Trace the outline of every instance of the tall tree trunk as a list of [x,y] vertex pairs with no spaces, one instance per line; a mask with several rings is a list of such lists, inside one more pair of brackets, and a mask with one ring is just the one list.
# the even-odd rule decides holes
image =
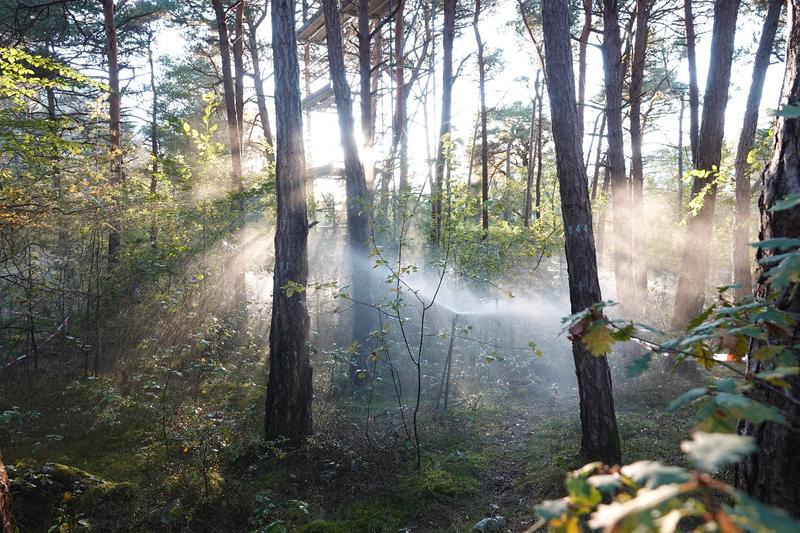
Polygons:
[[606,117],[605,113],[601,113],[602,116],[599,133],[593,172],[591,191],[591,201],[593,205],[597,195],[598,184],[603,152],[603,141],[605,133],[606,121]]
[[633,251],[631,255],[636,291],[638,310],[643,312],[647,299],[647,259],[645,251],[645,236],[647,232],[643,210],[643,197],[644,173],[642,155],[642,146],[643,140],[641,106],[644,89],[643,85],[648,36],[648,23],[651,0],[636,0],[636,14],[635,33],[631,66],[631,78],[629,86],[630,124],[632,188],[632,218],[638,222],[633,225]]
[[243,136],[244,130],[244,56],[244,12],[246,4],[246,0],[237,0],[235,7],[233,53],[235,94],[236,114],[240,148],[242,145]]
[[368,306],[371,296],[369,267],[367,266],[369,251],[369,214],[369,198],[363,169],[354,135],[354,124],[351,92],[347,80],[344,59],[342,31],[338,0],[323,0],[323,13],[325,22],[329,69],[335,96],[340,130],[341,143],[344,153],[345,174],[347,201],[347,213],[351,283],[354,301],[353,340],[359,344],[358,352],[350,367],[350,374],[353,385],[357,387],[366,384],[366,372],[368,364],[368,352],[366,344],[369,335],[371,314]]
[[308,227],[305,191],[306,173],[295,24],[295,0],[273,0],[271,5],[273,58],[275,74],[276,138],[276,176],[277,222],[275,238],[275,262],[268,384],[266,398],[265,435],[267,439],[284,437],[296,443],[312,432],[312,369],[310,365],[308,348],[309,326],[305,291],[286,291],[289,281],[305,287],[308,276],[308,262],[307,241]]
[[[358,0],[358,30],[357,34],[358,42],[359,75],[360,91],[360,105],[362,146],[364,153],[371,155],[374,143],[373,135],[373,128],[372,83],[373,79],[372,72],[372,59],[371,36],[369,16],[369,0]],[[362,159],[367,190],[372,191],[375,173],[374,162],[371,156],[368,161]]]
[[[535,86],[535,95],[537,103],[537,116],[538,114],[537,127],[536,152],[537,164],[535,194],[535,216],[538,221],[541,217],[541,192],[543,168],[543,130],[544,126],[543,107],[543,91],[540,83]],[[543,64],[541,68],[546,68]],[[545,83],[546,81],[546,73],[545,75]]]
[[262,127],[262,131],[267,147],[266,152],[266,156],[269,163],[274,164],[274,143],[269,118],[269,114],[266,99],[260,62],[260,53],[257,38],[257,30],[260,24],[253,21],[251,16],[248,14],[248,30],[247,34],[248,42],[248,48],[251,58],[253,70],[253,76],[260,121]]
[[488,215],[489,180],[488,169],[488,146],[487,115],[485,85],[486,71],[484,53],[484,46],[478,26],[481,9],[481,0],[475,0],[475,8],[473,20],[473,28],[478,48],[477,56],[479,71],[480,115],[481,143],[481,168],[482,176],[481,191],[482,221],[483,239],[488,235],[489,216]]
[[439,244],[441,236],[442,193],[445,173],[449,164],[451,121],[452,91],[453,81],[453,46],[455,31],[456,0],[445,0],[444,5],[442,84],[442,97],[441,120],[437,150],[437,156],[435,170],[435,185],[432,196],[432,214],[434,230],[434,240]]
[[472,178],[475,156],[475,151],[477,143],[477,140],[480,123],[480,109],[476,115],[473,127],[472,141],[470,146],[469,163],[467,181],[468,190],[471,190]]
[[[791,376],[786,378],[791,387],[779,393],[770,392],[769,402],[785,413],[790,423],[786,425],[769,422],[757,425],[747,424],[744,433],[752,435],[756,441],[756,452],[748,457],[742,466],[743,484],[748,493],[759,500],[780,507],[800,519],[800,452],[800,429],[790,421],[800,419],[800,408],[789,397],[796,396],[800,386],[800,376]],[[778,211],[770,211],[776,202],[787,195],[800,193],[800,121],[796,118],[779,117],[775,129],[772,159],[762,176],[762,190],[759,202],[760,224],[759,239],[796,238],[800,233],[800,206]],[[783,99],[786,104],[800,104],[800,0],[788,0],[786,70]],[[778,293],[773,301],[778,308],[793,314],[800,313],[800,285],[794,283]],[[758,282],[756,295],[766,299],[773,291],[764,277],[766,266],[759,261],[757,265]],[[791,346],[800,342],[800,331],[795,325],[789,338],[782,339],[782,343]],[[787,250],[772,250],[758,249],[757,260]],[[748,368],[756,373],[767,369],[766,364],[753,361],[755,368]],[[786,366],[800,365],[797,350],[793,350],[793,361]]]
[[[158,129],[157,117],[158,101],[158,95],[155,80],[155,74],[152,47],[152,34],[147,45],[148,59],[150,74],[150,87],[152,95],[151,120],[151,155],[152,169],[149,190],[151,197],[154,202],[157,190],[159,174],[159,152]],[[156,213],[154,211],[151,217],[150,238],[151,246],[156,248],[158,230]]]
[[689,97],[690,119],[690,143],[692,158],[692,163],[696,169],[697,151],[699,140],[699,92],[697,72],[696,53],[696,38],[694,26],[694,19],[692,7],[692,0],[684,0],[684,17],[685,33],[689,71]]
[[393,161],[399,155],[400,190],[405,193],[409,188],[408,177],[407,144],[406,140],[407,134],[407,105],[406,85],[404,72],[405,68],[404,62],[405,58],[404,48],[405,30],[405,0],[400,0],[394,23],[394,55],[395,67],[394,71],[395,81],[395,108],[393,118]]
[[[578,134],[575,90],[567,8],[567,3],[560,0],[544,0],[542,17],[546,58],[548,92],[550,98],[551,120],[556,153],[557,174],[559,179],[563,222],[565,229],[565,248],[569,281],[571,308],[575,313],[601,301],[594,244],[591,212],[581,143]],[[580,341],[573,341],[573,352],[579,390],[582,433],[582,450],[591,460],[601,460],[610,464],[619,463],[621,455],[612,392],[611,376],[606,358],[593,356]]]
[[753,147],[757,127],[759,110],[766,73],[768,68],[784,0],[769,0],[759,44],[753,66],[752,80],[749,92],[735,160],[735,194],[736,198],[735,209],[732,252],[734,272],[734,281],[739,287],[735,288],[735,295],[739,298],[752,294],[752,287],[749,240],[750,193],[750,181],[748,173],[748,156]]
[[533,199],[532,194],[534,183],[537,142],[536,144],[537,132],[537,103],[539,90],[540,72],[541,71],[537,70],[534,86],[535,94],[531,108],[531,119],[528,149],[528,162],[526,172],[526,182],[524,203],[523,222],[525,228],[529,228],[532,210]]
[[622,62],[619,24],[618,0],[603,0],[603,40],[602,51],[605,76],[605,112],[607,116],[607,166],[610,179],[613,211],[614,249],[614,268],[617,297],[624,309],[633,309],[637,300],[633,276],[632,253],[632,236],[630,214],[630,192],[625,167],[622,120],[622,88],[624,72]]
[[690,319],[700,312],[704,303],[704,293],[709,271],[709,244],[711,240],[718,176],[724,132],[725,109],[727,105],[737,16],[740,0],[716,0],[713,31],[710,54],[711,59],[705,92],[700,135],[695,164],[698,170],[705,171],[704,175],[694,176],[692,187],[692,199],[702,195],[702,206],[697,213],[688,220],[682,260],[682,269],[679,277],[672,326],[674,330],[684,327]]
[[683,183],[685,171],[684,158],[684,147],[683,143],[684,131],[684,118],[686,101],[683,94],[681,94],[680,99],[679,124],[678,127],[678,143],[677,147],[678,153],[678,166],[677,189],[677,213],[680,218],[683,210],[683,199],[684,195],[683,188]]
[[223,81],[223,87],[229,142],[229,149],[231,156],[231,191],[237,197],[233,207],[243,212],[244,208],[242,192],[243,188],[241,158],[241,145],[239,131],[239,121],[237,111],[236,91],[232,71],[230,45],[224,7],[221,0],[211,0],[217,25]]
[[586,59],[588,44],[588,40],[591,34],[593,9],[593,0],[582,0],[584,17],[583,24],[579,38],[578,52],[578,84],[577,107],[577,117],[579,130],[579,137],[582,143],[583,139],[585,126],[584,122],[586,79]]
[[[123,181],[121,137],[121,98],[119,78],[118,51],[117,32],[115,22],[115,4],[113,0],[102,0],[106,46],[106,57],[108,62],[109,76],[109,116],[111,172],[110,181],[111,185],[120,186]],[[108,237],[108,258],[109,266],[113,267],[117,262],[121,245],[122,221],[120,216],[114,215]]]
[[[602,207],[598,219],[598,224],[596,244],[598,263],[603,266],[604,263],[605,241],[605,235],[607,215],[609,207],[607,201]],[[603,197],[607,199],[610,188],[610,175],[607,163],[608,155],[607,150],[605,154],[604,175],[601,191]]]

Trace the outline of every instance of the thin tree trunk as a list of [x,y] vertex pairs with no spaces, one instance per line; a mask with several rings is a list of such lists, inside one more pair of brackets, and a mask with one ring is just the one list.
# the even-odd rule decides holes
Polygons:
[[260,121],[264,138],[267,145],[266,154],[267,159],[270,164],[274,164],[275,160],[274,153],[274,143],[269,118],[269,114],[266,99],[260,62],[260,55],[256,33],[260,23],[255,23],[250,16],[248,19],[248,48],[251,58],[253,70],[253,76]]
[[369,250],[368,242],[369,238],[369,197],[363,168],[354,136],[354,124],[351,92],[347,81],[344,58],[342,31],[338,0],[323,0],[323,13],[325,22],[329,69],[333,86],[339,122],[341,142],[344,153],[345,174],[347,201],[347,214],[351,283],[355,304],[353,324],[353,340],[360,345],[350,369],[351,382],[356,387],[367,385],[366,374],[368,363],[368,351],[366,345],[370,330],[371,314],[369,306],[371,297],[369,269],[367,265]]
[[440,243],[441,236],[442,193],[445,173],[449,164],[451,121],[452,91],[453,81],[453,46],[455,31],[456,0],[445,0],[444,5],[443,46],[442,81],[442,97],[441,120],[437,150],[437,156],[435,170],[435,185],[432,196],[432,214],[434,229],[434,241]]
[[[123,183],[121,137],[121,98],[119,77],[117,32],[115,22],[115,4],[113,0],[102,0],[106,41],[106,57],[108,62],[109,76],[109,115],[111,174],[110,181],[112,185],[119,186]],[[109,266],[113,267],[117,262],[121,245],[122,219],[116,214],[112,221],[108,236],[108,258]]]
[[526,183],[524,203],[523,222],[525,228],[529,228],[532,210],[532,205],[533,201],[532,194],[534,183],[536,155],[537,122],[536,117],[538,95],[539,89],[540,71],[537,70],[534,86],[535,94],[531,108],[531,119],[528,150],[528,161],[526,175]]
[[406,86],[404,69],[405,0],[400,0],[394,23],[394,55],[395,67],[394,71],[395,81],[395,108],[393,118],[393,154],[399,154],[400,191],[405,193],[409,188],[406,143],[407,129],[407,107]]
[[750,195],[750,181],[748,173],[748,156],[753,147],[758,120],[758,116],[765,78],[773,48],[783,2],[782,0],[769,0],[768,6],[753,67],[753,73],[735,160],[735,209],[732,254],[734,271],[733,280],[738,287],[734,289],[736,297],[740,298],[752,294],[752,286],[749,239]]
[[579,130],[579,137],[582,143],[583,139],[585,126],[584,121],[586,81],[586,57],[588,44],[588,40],[591,34],[593,9],[593,0],[582,0],[584,17],[583,24],[579,38],[578,53],[578,85],[577,108],[577,117]]
[[469,163],[468,173],[467,178],[467,182],[468,190],[470,190],[472,182],[473,166],[474,168],[475,151],[480,123],[480,110],[476,115],[475,121],[473,127],[472,143],[470,148]]
[[685,172],[684,167],[684,147],[683,143],[684,133],[684,117],[686,102],[683,94],[681,94],[680,99],[679,124],[678,129],[678,143],[677,147],[678,151],[678,167],[677,190],[678,197],[677,200],[677,213],[680,218],[683,210],[684,194],[683,181]]
[[373,91],[372,86],[373,81],[372,68],[372,48],[369,15],[369,0],[358,0],[358,44],[360,95],[360,103],[362,146],[364,154],[370,154],[369,161],[362,158],[367,191],[371,192],[374,186],[375,167],[374,160],[371,155],[374,143]]
[[234,203],[234,208],[243,212],[244,208],[242,192],[243,188],[241,160],[241,147],[239,131],[239,123],[233,75],[231,69],[231,60],[230,45],[224,7],[221,0],[211,0],[215,15],[218,33],[223,81],[223,87],[229,142],[229,148],[231,156],[231,192],[235,194],[237,199]]
[[269,341],[270,345],[269,374],[266,399],[265,434],[267,439],[286,438],[293,442],[298,442],[312,431],[312,369],[310,365],[308,348],[309,326],[305,291],[287,292],[289,281],[305,287],[308,276],[308,262],[307,241],[308,227],[305,191],[306,171],[295,25],[295,0],[273,0],[271,5],[273,57],[275,76],[276,134],[276,181],[277,217],[272,318]]
[[246,0],[237,0],[235,7],[233,53],[235,93],[236,114],[240,148],[242,144],[244,129],[244,123],[243,119],[244,113],[244,60],[243,56],[244,52],[244,12],[246,5]]
[[[537,164],[536,179],[535,216],[538,221],[541,217],[541,192],[543,169],[543,130],[544,126],[543,107],[543,93],[540,83],[535,86],[535,94],[537,102],[537,113],[538,117],[537,124],[536,154]],[[543,64],[541,68],[545,68]],[[546,73],[545,75],[545,83],[546,81]]]
[[702,206],[697,213],[688,219],[682,259],[682,269],[679,277],[672,325],[673,329],[682,328],[702,310],[705,298],[705,285],[708,279],[709,267],[709,244],[711,240],[718,176],[724,132],[725,109],[727,105],[737,16],[740,0],[716,0],[713,32],[711,46],[711,59],[704,98],[701,129],[695,164],[696,168],[706,173],[694,177],[692,188],[692,199],[702,195]]
[[605,89],[608,138],[607,163],[611,186],[611,196],[613,208],[614,252],[614,269],[617,297],[624,309],[633,309],[637,301],[632,266],[632,236],[630,214],[630,193],[625,168],[622,120],[622,90],[623,74],[619,25],[618,0],[602,0],[604,25],[602,50],[605,76]]
[[[800,452],[800,429],[790,421],[800,419],[800,409],[792,399],[800,388],[800,376],[788,376],[786,380],[790,386],[779,393],[768,392],[768,401],[782,412],[790,422],[786,424],[768,422],[756,425],[746,424],[743,431],[756,439],[756,451],[745,459],[742,470],[743,486],[750,495],[764,502],[784,509],[796,518],[800,518]],[[779,238],[796,238],[800,233],[800,206],[778,211],[770,211],[776,202],[789,194],[800,192],[800,119],[780,117],[776,123],[772,159],[762,176],[762,190],[759,202],[760,223],[759,240]],[[800,0],[789,0],[787,10],[787,44],[785,81],[782,102],[796,105],[800,98]],[[800,314],[800,286],[795,282],[781,291],[774,291],[765,278],[765,270],[776,263],[765,265],[758,260],[787,250],[773,250],[759,249],[757,256],[757,280],[756,295],[765,299],[769,296],[778,308],[792,314]],[[794,326],[788,338],[772,340],[791,346],[800,342],[800,330]],[[768,370],[770,366],[762,362],[750,361],[748,373]],[[783,363],[788,366],[800,364],[797,350],[790,350],[792,361]]]
[[478,54],[480,107],[481,149],[481,171],[482,175],[481,192],[482,221],[483,239],[488,235],[489,218],[488,213],[489,184],[488,165],[488,147],[487,114],[485,88],[486,69],[484,55],[484,46],[478,26],[481,9],[481,0],[475,0],[475,10],[473,20],[473,28],[478,48]]
[[[605,239],[606,222],[609,205],[607,201],[603,206],[598,219],[597,240],[596,239],[598,262],[601,266],[604,265]],[[604,164],[604,177],[601,190],[603,197],[607,199],[610,187],[610,175],[607,164]],[[605,157],[605,162],[607,162],[608,155],[606,150]]]
[[643,197],[644,175],[642,152],[643,138],[641,108],[648,36],[648,23],[651,0],[636,0],[636,9],[635,33],[631,66],[631,78],[629,86],[631,163],[632,209],[632,218],[638,223],[632,224],[633,250],[631,256],[631,265],[633,269],[638,310],[643,312],[647,299],[647,259],[645,251],[645,236],[647,232],[643,210]]
[[[149,190],[151,197],[154,202],[157,190],[159,174],[159,153],[158,130],[157,116],[158,102],[158,95],[155,80],[155,75],[152,48],[152,37],[148,42],[147,48],[150,73],[150,87],[152,95],[151,120],[151,155],[152,169]],[[151,246],[156,248],[158,230],[157,221],[157,217],[154,211],[151,217],[150,238]]]
[[692,163],[696,169],[696,163],[699,134],[699,92],[697,72],[696,51],[696,37],[694,27],[694,19],[692,7],[692,0],[684,0],[684,17],[685,33],[689,71],[689,97],[690,119],[690,144],[692,156]]
[[[577,312],[601,301],[586,173],[578,131],[572,56],[571,52],[567,3],[560,0],[544,0],[542,10],[548,89],[550,100],[551,118],[556,154],[557,173],[559,178],[563,222],[565,227],[565,249],[569,281],[570,298],[572,311]],[[600,460],[610,464],[619,463],[621,457],[620,444],[615,415],[610,372],[606,358],[593,356],[580,341],[573,341],[573,351],[579,391],[582,434],[582,451],[592,460]]]
[[601,113],[602,116],[599,133],[593,172],[591,191],[591,201],[593,205],[596,200],[600,169],[602,160],[603,150],[603,141],[605,133],[606,119],[605,113]]

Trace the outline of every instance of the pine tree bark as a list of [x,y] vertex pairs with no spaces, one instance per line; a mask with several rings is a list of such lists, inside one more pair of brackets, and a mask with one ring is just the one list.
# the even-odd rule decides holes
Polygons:
[[697,75],[696,48],[696,36],[694,26],[694,17],[692,7],[692,0],[684,0],[684,22],[688,64],[689,70],[689,98],[690,120],[689,132],[690,134],[690,146],[692,157],[692,164],[696,166],[696,157],[699,140],[699,91]]
[[[544,127],[543,104],[543,90],[540,83],[535,86],[535,97],[537,104],[537,113],[538,117],[537,124],[536,153],[537,164],[535,194],[535,215],[537,221],[541,218],[541,190],[543,170],[543,131]],[[543,64],[541,68],[545,68]]]
[[705,285],[708,279],[709,265],[709,244],[711,240],[718,176],[724,133],[725,110],[727,106],[737,15],[740,0],[716,0],[711,49],[711,59],[704,97],[701,128],[695,163],[695,167],[704,174],[694,176],[692,187],[692,198],[703,195],[702,207],[688,219],[681,264],[682,269],[679,277],[672,324],[673,329],[680,329],[702,310],[705,297]]
[[586,72],[587,67],[586,59],[588,44],[588,40],[591,34],[592,26],[593,4],[593,0],[582,0],[583,8],[583,24],[579,38],[578,51],[578,84],[577,107],[577,117],[579,129],[579,138],[583,141],[585,125],[584,122],[585,108]]
[[[159,151],[158,128],[157,116],[158,104],[158,94],[155,79],[155,75],[152,45],[152,34],[147,44],[148,60],[150,75],[150,87],[152,96],[151,117],[151,157],[152,169],[149,190],[152,199],[154,199],[157,191],[159,174]],[[151,246],[156,248],[157,244],[158,227],[156,214],[154,212],[151,216],[150,238]]]
[[[121,97],[119,75],[117,31],[115,21],[115,4],[113,0],[102,0],[106,46],[106,55],[109,72],[109,103],[110,157],[111,161],[110,170],[110,184],[117,186],[121,185],[124,179],[122,170],[123,158],[121,143]],[[108,237],[108,263],[111,268],[117,263],[121,246],[122,228],[122,219],[116,214],[111,222]]]
[[237,199],[234,203],[234,208],[243,211],[244,207],[241,192],[243,187],[242,178],[241,153],[241,145],[239,131],[239,121],[237,112],[236,91],[233,77],[230,44],[225,9],[221,0],[211,0],[217,25],[223,81],[223,87],[229,143],[229,149],[231,156],[231,192],[235,194]]
[[[591,210],[581,143],[578,133],[575,89],[567,7],[567,3],[560,0],[543,0],[542,11],[548,89],[561,200],[563,222],[565,229],[565,246],[572,312],[577,312],[601,301],[593,234]],[[614,464],[620,461],[620,445],[615,415],[610,372],[606,358],[593,356],[580,341],[572,343],[579,391],[582,434],[582,449],[588,458]]]
[[735,165],[735,205],[732,254],[734,270],[734,283],[739,286],[733,290],[738,299],[752,294],[752,286],[749,239],[750,197],[750,180],[748,174],[748,156],[753,147],[758,120],[759,108],[763,91],[764,82],[773,48],[782,8],[783,0],[769,0],[758,47],[754,61],[752,79],[736,154]]
[[[756,439],[756,452],[747,458],[742,465],[742,486],[750,495],[764,502],[780,507],[800,519],[800,453],[800,431],[795,424],[784,425],[767,422],[758,425],[746,424],[743,431]],[[790,194],[800,194],[800,119],[779,117],[775,129],[772,159],[762,175],[762,191],[759,200],[760,225],[759,240],[778,238],[796,238],[800,233],[800,207],[774,212],[770,211],[777,201]],[[782,101],[787,104],[800,105],[800,0],[790,0],[787,4],[787,43],[785,84]],[[796,283],[776,294],[765,278],[765,266],[757,261],[757,281],[756,295],[762,298],[770,297],[778,308],[791,313],[800,313],[800,285]],[[786,379],[792,387],[779,394],[770,392],[769,402],[783,411],[789,420],[800,418],[800,408],[787,397],[800,391],[800,377],[792,376]],[[791,336],[781,341],[789,346],[800,343],[800,330],[794,326]],[[758,249],[757,260],[784,251]],[[764,363],[759,362],[748,368],[756,373],[767,369]],[[794,349],[794,365],[800,365],[800,358]]]
[[267,439],[286,438],[296,443],[312,432],[312,369],[310,365],[308,348],[309,328],[305,290],[288,295],[285,288],[290,281],[305,287],[308,276],[308,258],[307,245],[308,223],[305,191],[306,173],[295,24],[295,0],[273,0],[271,5],[273,57],[275,78],[276,132],[276,176],[277,222],[275,238],[275,261],[272,318],[269,342],[270,346],[269,373],[265,410],[265,435]]
[[604,67],[605,111],[607,118],[607,165],[610,181],[613,212],[614,258],[614,269],[617,298],[625,310],[634,309],[637,300],[633,275],[633,260],[632,255],[633,237],[630,213],[630,191],[626,174],[622,120],[622,90],[624,70],[622,62],[618,0],[603,0],[603,38],[602,51]]
[[479,29],[479,20],[481,9],[481,0],[475,0],[475,8],[473,20],[473,27],[478,49],[477,56],[479,72],[480,116],[481,154],[481,174],[482,178],[481,187],[481,213],[483,236],[484,239],[488,234],[489,221],[488,210],[489,186],[488,163],[488,142],[487,119],[486,96],[485,86],[486,76],[486,70],[484,54],[484,44]]
[[[374,121],[373,115],[372,64],[372,43],[369,16],[369,0],[358,0],[358,30],[357,34],[358,44],[360,99],[360,110],[362,145],[365,153],[371,153],[374,143],[373,125]],[[375,174],[374,161],[362,161],[367,189],[370,193],[373,187]]]
[[442,81],[442,97],[441,120],[437,150],[437,156],[435,170],[435,184],[432,196],[432,214],[434,230],[434,240],[439,244],[441,236],[442,194],[445,174],[449,165],[450,138],[453,76],[453,45],[455,33],[455,24],[456,0],[445,0],[444,7]]
[[370,201],[363,168],[354,135],[354,121],[352,111],[352,97],[345,70],[343,43],[339,5],[337,0],[323,0],[323,12],[325,23],[329,67],[335,98],[344,157],[347,206],[348,239],[352,294],[355,301],[353,324],[353,340],[360,345],[355,359],[350,366],[350,376],[354,388],[367,384],[365,377],[368,364],[368,350],[366,346],[371,328],[371,311],[368,305],[371,297],[369,268],[367,264],[369,252],[369,219]]
[[591,192],[591,203],[594,204],[597,194],[598,185],[603,153],[603,140],[605,135],[606,117],[605,112],[602,115],[598,138],[593,173]]
[[394,23],[394,47],[395,107],[393,117],[393,154],[399,154],[399,183],[401,192],[407,192],[410,187],[408,180],[407,139],[407,102],[404,61],[405,57],[404,49],[405,27],[405,0],[400,0]]
[[244,123],[243,119],[244,113],[244,38],[244,13],[246,4],[246,0],[237,0],[235,6],[233,52],[235,95],[237,125],[240,149],[242,145],[244,129]]
[[683,181],[685,172],[684,167],[684,146],[683,142],[684,134],[684,129],[685,99],[683,94],[680,95],[680,104],[678,130],[678,143],[677,147],[678,155],[677,199],[677,213],[679,217],[682,213],[683,209]]
[[[524,202],[523,221],[524,228],[529,228],[532,210],[533,199],[532,194],[534,183],[536,155],[536,118],[537,116],[536,111],[536,97],[533,98],[531,108],[531,118],[528,147],[528,158],[526,172],[526,182]],[[540,71],[537,70],[536,78],[534,83],[535,91],[538,95],[538,88],[540,75]]]
[[632,224],[633,234],[633,252],[631,256],[635,282],[638,311],[643,310],[647,299],[647,259],[645,251],[645,240],[646,230],[643,212],[643,197],[644,175],[642,152],[643,137],[641,107],[644,88],[643,86],[649,28],[648,23],[651,0],[636,0],[636,9],[635,33],[631,66],[631,77],[629,87],[631,160],[632,218],[637,222]]

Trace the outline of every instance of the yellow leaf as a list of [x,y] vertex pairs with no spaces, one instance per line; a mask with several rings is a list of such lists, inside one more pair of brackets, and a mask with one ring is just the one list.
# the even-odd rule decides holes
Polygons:
[[604,355],[608,352],[615,341],[613,337],[612,332],[604,323],[594,323],[591,327],[582,337],[582,341],[592,354],[596,356],[600,356]]
[[774,359],[777,355],[783,351],[784,347],[779,345],[766,345],[762,346],[755,351],[754,356],[757,361],[768,361]]

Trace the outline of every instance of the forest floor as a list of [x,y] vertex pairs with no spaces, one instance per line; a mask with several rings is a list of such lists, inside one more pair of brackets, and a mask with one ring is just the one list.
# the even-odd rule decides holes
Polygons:
[[[524,531],[534,520],[533,505],[543,499],[562,496],[565,473],[586,463],[580,452],[580,425],[575,397],[555,397],[546,389],[522,398],[499,392],[464,398],[444,414],[427,413],[421,418],[422,466],[418,471],[413,451],[391,411],[391,399],[375,403],[373,412],[386,412],[385,421],[377,417],[365,432],[362,401],[350,397],[332,401],[317,417],[317,432],[301,449],[287,452],[260,439],[258,419],[262,391],[254,391],[242,399],[240,414],[228,403],[225,416],[240,417],[232,431],[215,430],[215,436],[195,437],[192,447],[162,451],[158,416],[122,396],[115,398],[116,410],[98,409],[97,390],[110,391],[97,380],[85,386],[74,386],[31,401],[37,415],[0,440],[0,444],[17,486],[16,514],[22,531],[42,531],[61,523],[61,531],[298,531],[307,533],[469,531],[484,517],[503,515],[508,531]],[[689,412],[667,413],[665,405],[691,385],[683,378],[654,372],[617,386],[615,392],[624,463],[645,459],[681,464],[680,441],[688,436]],[[68,465],[63,467],[43,466],[49,463]]]

